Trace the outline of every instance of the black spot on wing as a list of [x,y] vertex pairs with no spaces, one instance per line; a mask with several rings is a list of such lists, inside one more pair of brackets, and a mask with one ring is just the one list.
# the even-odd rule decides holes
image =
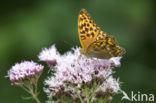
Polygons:
[[88,32],[88,28],[85,28],[85,31]]
[[90,31],[94,30],[92,29],[94,28],[90,27]]
[[91,33],[92,37],[94,37],[94,33],[93,32]]
[[84,19],[80,17],[81,22],[82,20]]
[[87,34],[87,37],[91,36],[89,35],[91,34]]
[[82,31],[79,33],[84,34],[85,34],[85,31]]
[[85,40],[87,38],[83,35],[80,36],[81,40]]
[[86,26],[86,24],[85,22],[83,26]]

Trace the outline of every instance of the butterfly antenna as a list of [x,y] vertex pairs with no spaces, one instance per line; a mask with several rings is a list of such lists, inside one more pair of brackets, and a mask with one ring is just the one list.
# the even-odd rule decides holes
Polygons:
[[64,40],[62,42],[66,43],[66,44],[71,46],[73,47],[75,46],[70,43]]

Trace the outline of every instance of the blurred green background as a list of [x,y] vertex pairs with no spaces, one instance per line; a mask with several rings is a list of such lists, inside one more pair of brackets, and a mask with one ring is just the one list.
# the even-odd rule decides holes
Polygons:
[[[47,99],[45,94],[42,89],[43,85],[43,80],[47,77],[48,67],[44,63],[39,61],[37,56],[41,50],[45,47],[49,47],[53,44],[56,44],[56,46],[61,53],[63,53],[71,49],[71,45],[65,43],[62,41],[66,41],[75,46],[80,46],[78,35],[77,24],[78,14],[81,8],[85,8],[91,15],[92,17],[101,28],[103,30],[107,33],[114,36],[121,46],[125,48],[127,52],[123,57],[121,67],[115,69],[116,73],[113,75],[117,78],[119,77],[122,82],[122,89],[126,91],[129,96],[131,91],[144,93],[149,94],[156,94],[156,38],[156,17],[155,12],[156,8],[155,4],[156,4],[155,0],[66,0],[62,1],[56,0],[57,1],[49,0],[1,0],[0,3],[0,103],[32,103],[35,101],[26,101],[22,100],[21,96],[30,96],[18,87],[11,85],[9,79],[4,77],[8,74],[7,73],[11,66],[18,62],[25,60],[33,60],[42,64],[45,65],[45,69],[41,77],[39,82],[40,98],[43,103]],[[112,103],[129,103],[125,100],[121,102],[122,95],[120,94],[114,97]]]

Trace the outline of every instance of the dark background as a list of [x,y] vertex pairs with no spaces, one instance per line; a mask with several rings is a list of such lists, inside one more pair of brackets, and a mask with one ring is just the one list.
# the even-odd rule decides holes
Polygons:
[[[47,76],[47,72],[49,68],[44,63],[39,61],[37,56],[41,50],[45,47],[49,47],[53,44],[56,44],[56,46],[61,53],[63,53],[71,49],[71,45],[65,43],[62,41],[66,41],[75,46],[80,46],[78,37],[77,22],[78,14],[81,8],[85,8],[91,15],[92,17],[101,28],[103,30],[107,33],[114,36],[121,46],[125,48],[127,52],[123,57],[121,67],[115,69],[116,73],[115,72],[114,76],[121,79],[119,80],[123,82],[121,87],[129,96],[131,91],[144,93],[149,94],[156,94],[156,27],[156,17],[155,13],[156,8],[154,0],[67,0],[58,1],[48,0],[1,0],[0,3],[0,103],[32,103],[35,101],[26,101],[21,98],[22,96],[30,96],[17,86],[12,86],[8,78],[5,78],[7,72],[16,62],[20,62],[24,60],[33,60],[42,64],[46,66],[44,71],[40,79],[39,84],[40,98],[43,103],[47,99],[45,94],[42,89],[43,85],[43,81]],[[122,95],[120,94],[114,97],[112,103],[120,103]],[[129,103],[125,99],[122,103],[124,102]]]

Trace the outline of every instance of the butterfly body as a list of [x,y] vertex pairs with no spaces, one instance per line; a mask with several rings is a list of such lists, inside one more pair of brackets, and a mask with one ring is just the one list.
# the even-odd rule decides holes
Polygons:
[[82,48],[81,53],[86,55],[90,57],[105,58],[107,59],[112,57],[119,56],[123,55],[125,52],[125,50],[119,46],[118,47],[118,43],[115,40],[113,36],[108,35],[101,30],[100,29],[100,28],[92,19],[88,12],[84,9],[82,9],[79,14],[78,19],[78,27],[79,37]]

